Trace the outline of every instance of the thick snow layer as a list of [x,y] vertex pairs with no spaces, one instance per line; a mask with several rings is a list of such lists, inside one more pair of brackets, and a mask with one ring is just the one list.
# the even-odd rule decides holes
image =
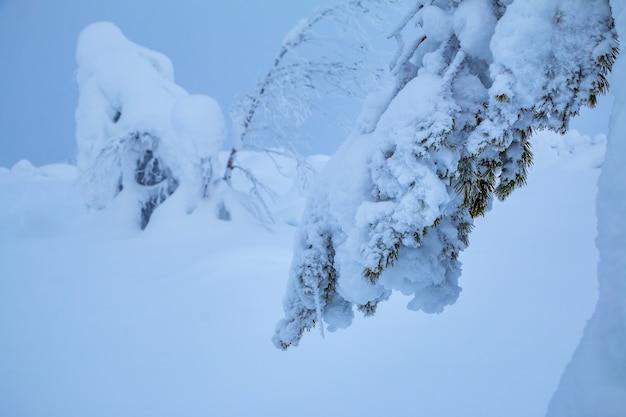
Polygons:
[[[516,1],[506,8],[506,12],[497,25],[490,47],[496,62],[505,67],[514,74],[517,84],[511,94],[515,94],[516,99],[520,104],[522,108],[532,108],[537,97],[541,97],[541,90],[543,86],[543,78],[535,76],[537,69],[546,67],[550,61],[551,47],[550,40],[554,31],[552,18],[556,15],[557,5],[556,0],[533,0],[529,1]],[[497,94],[500,90],[507,91],[510,87],[499,84],[508,82],[508,78],[502,76],[496,78],[492,90]],[[521,19],[525,24],[517,24]]]
[[[191,216],[171,208],[178,203],[176,194],[162,205],[144,233],[128,221],[122,200],[99,212],[86,212],[75,184],[76,168],[64,165],[34,167],[25,161],[0,172],[0,415],[31,417],[189,416],[339,416],[348,415],[529,417],[542,415],[596,301],[595,206],[598,150],[603,144],[579,145],[574,153],[554,151],[562,137],[543,133],[535,149],[538,158],[527,185],[477,223],[470,246],[463,254],[463,296],[442,315],[413,314],[405,309],[407,298],[395,293],[370,319],[357,318],[349,331],[327,334],[325,340],[311,333],[299,348],[285,352],[275,349],[270,340],[281,306],[292,250],[294,226],[304,203],[292,180],[279,175],[271,159],[248,154],[241,156],[278,190],[276,226],[261,226],[241,209],[229,223],[217,220],[210,205],[202,201]],[[282,171],[293,173],[293,168],[279,159]],[[317,157],[311,163],[319,168],[326,158]]]
[[462,49],[471,55],[483,59],[487,62],[491,62],[491,53],[489,47],[489,41],[492,37],[497,23],[497,20],[490,1],[484,0],[466,0],[459,5],[454,15],[453,21],[454,31],[461,44]]

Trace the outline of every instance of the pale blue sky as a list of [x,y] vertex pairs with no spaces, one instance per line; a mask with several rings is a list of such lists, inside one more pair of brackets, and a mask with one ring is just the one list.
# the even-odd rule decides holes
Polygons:
[[[73,77],[75,66],[74,56],[76,39],[82,28],[95,21],[108,20],[119,26],[130,40],[168,55],[174,64],[176,82],[191,93],[211,95],[219,101],[224,111],[228,112],[237,93],[253,90],[256,82],[268,69],[285,35],[298,21],[321,6],[336,3],[332,0],[267,0],[262,2],[243,0],[0,0],[0,166],[11,166],[23,157],[36,165],[67,161],[75,153],[74,116],[78,92]],[[608,104],[603,99],[599,111],[587,112],[572,125],[588,135],[606,131]],[[334,137],[312,143],[311,151],[329,153],[335,150],[342,138]]]
[[23,157],[37,165],[65,161],[75,152],[74,115],[78,93],[74,80],[76,39],[82,28],[95,21],[108,20],[119,26],[128,38],[139,44],[163,53],[174,63],[176,82],[191,93],[210,95],[217,99],[227,113],[237,93],[253,90],[256,82],[269,68],[284,36],[299,19],[331,1],[287,0],[272,0],[260,2],[245,0],[214,1],[207,0],[0,0],[0,166],[10,166]]

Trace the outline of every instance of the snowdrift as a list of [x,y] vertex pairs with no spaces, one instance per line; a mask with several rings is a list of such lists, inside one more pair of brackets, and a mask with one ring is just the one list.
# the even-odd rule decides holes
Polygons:
[[[176,197],[163,203],[143,233],[128,217],[124,206],[115,202],[100,212],[85,209],[76,184],[76,168],[68,165],[33,166],[25,160],[0,173],[0,416],[243,416],[392,415],[525,417],[542,416],[596,301],[595,199],[597,178],[605,144],[602,137],[591,139],[572,132],[565,137],[540,132],[535,142],[536,163],[530,174],[529,183],[477,223],[469,248],[463,253],[462,293],[457,303],[439,316],[406,311],[407,298],[395,292],[372,318],[362,319],[360,313],[349,330],[326,334],[325,339],[309,333],[298,348],[288,352],[277,351],[270,341],[281,307],[295,230],[304,202],[292,167],[282,166],[283,177],[271,159],[253,153],[242,156],[279,195],[272,208],[277,223],[261,225],[234,194],[230,200],[234,215],[232,221],[219,221],[210,205],[201,203],[191,215],[178,209]],[[326,157],[309,159],[319,169]]]

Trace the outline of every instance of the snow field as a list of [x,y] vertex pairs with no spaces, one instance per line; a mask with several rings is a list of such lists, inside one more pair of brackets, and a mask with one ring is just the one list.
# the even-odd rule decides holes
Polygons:
[[[319,337],[316,331],[306,335],[298,348],[285,352],[277,351],[270,342],[274,324],[281,315],[281,300],[290,264],[294,227],[284,222],[265,227],[237,208],[232,222],[218,221],[211,205],[200,205],[191,216],[176,209],[176,193],[157,210],[149,227],[143,233],[113,205],[101,212],[87,212],[81,204],[72,166],[18,167],[0,170],[0,325],[0,416],[226,416],[259,415],[288,416],[344,415],[449,416],[468,415],[525,417],[542,415],[595,303],[595,202],[598,143],[558,155],[550,145],[534,147],[538,162],[525,186],[503,204],[497,203],[488,217],[479,221],[463,258],[462,294],[457,303],[438,316],[406,311],[407,298],[395,293],[370,319],[358,318],[350,329]],[[246,155],[268,181],[280,186],[277,209],[301,210],[304,202],[267,159]],[[545,141],[558,143],[559,137],[546,134]]]

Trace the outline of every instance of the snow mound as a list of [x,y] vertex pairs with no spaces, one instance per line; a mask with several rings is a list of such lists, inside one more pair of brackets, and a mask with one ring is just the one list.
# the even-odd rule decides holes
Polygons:
[[192,212],[200,199],[208,197],[216,174],[217,155],[226,136],[226,123],[218,102],[209,97],[189,94],[174,82],[173,65],[166,56],[133,43],[125,37],[119,28],[108,22],[97,22],[84,29],[78,39],[76,54],[79,99],[76,117],[77,161],[83,194],[88,206],[95,209],[103,209],[119,194],[130,194],[123,197],[140,202],[133,212],[140,212],[141,226],[145,228],[155,208],[176,191],[185,194],[185,211]]

